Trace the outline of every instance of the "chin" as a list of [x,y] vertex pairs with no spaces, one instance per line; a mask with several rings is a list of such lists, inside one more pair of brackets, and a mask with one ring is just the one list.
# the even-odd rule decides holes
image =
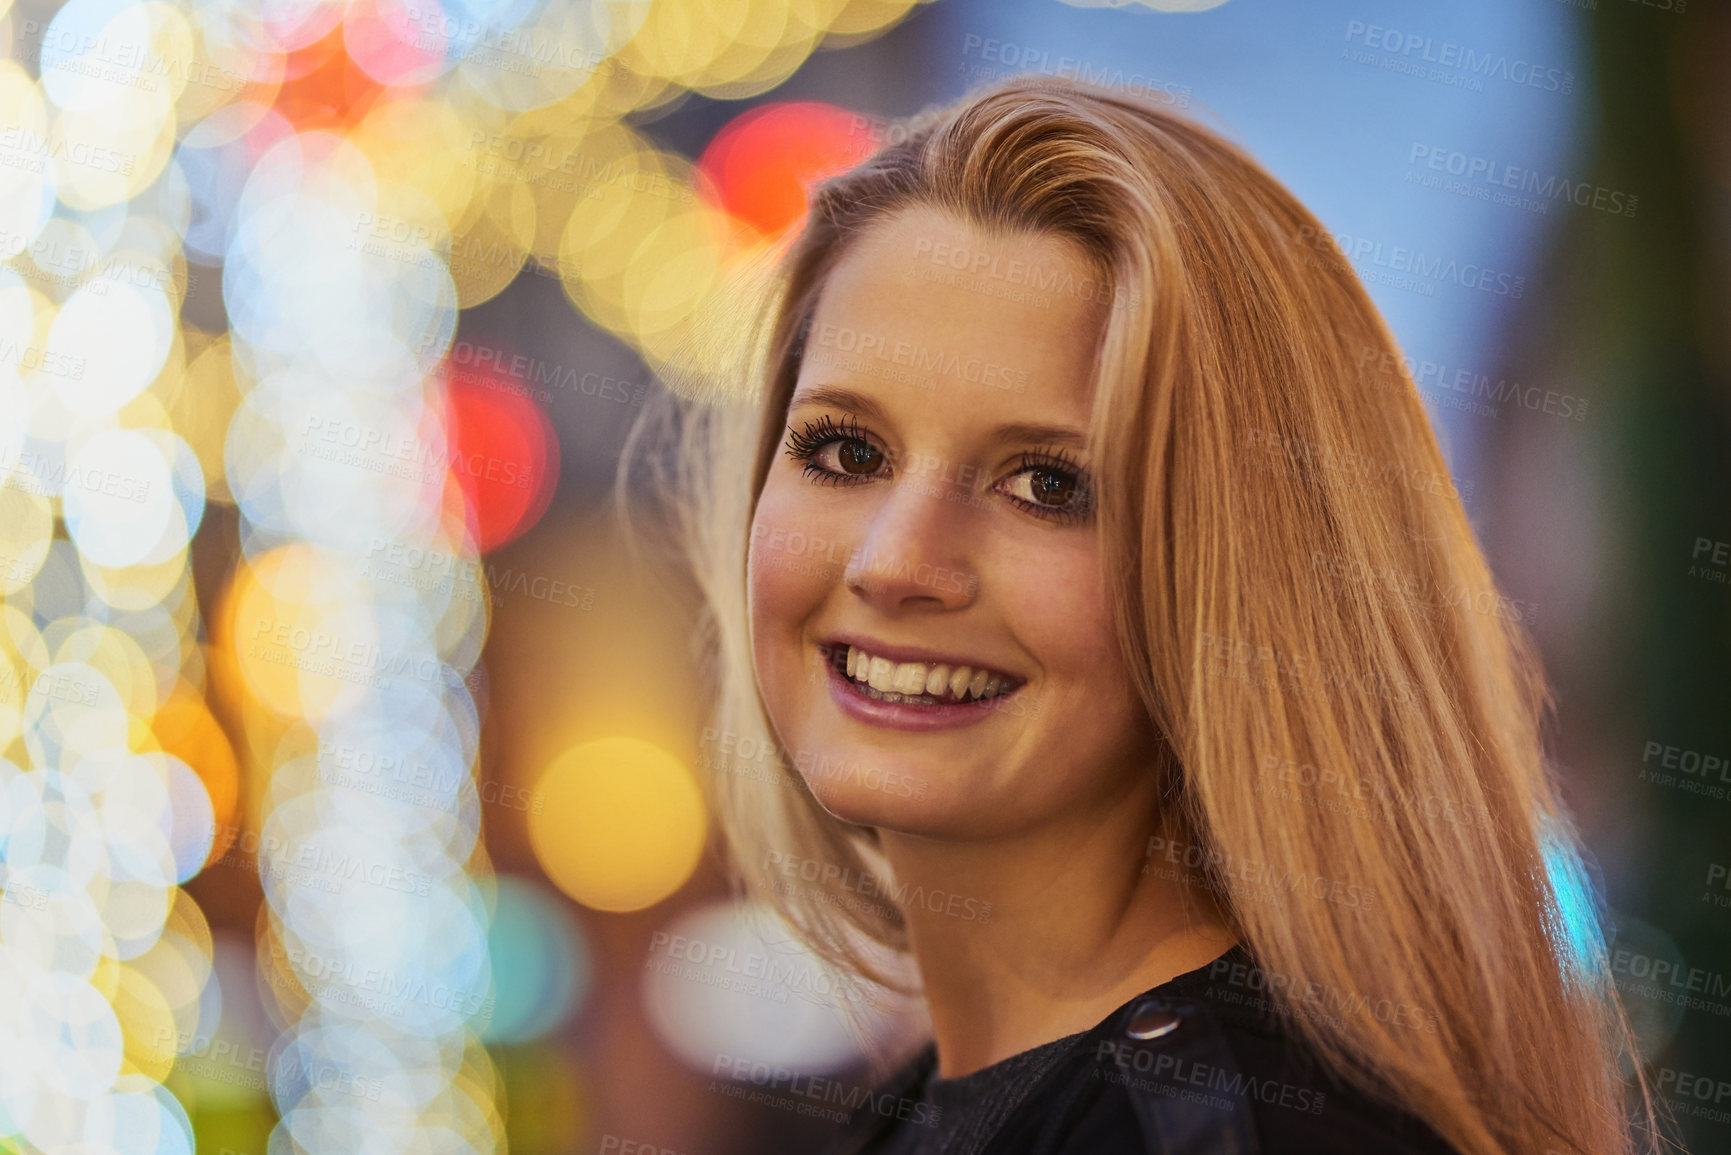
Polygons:
[[911,833],[918,832],[912,828],[920,821],[919,806],[914,800],[888,797],[865,789],[832,786],[807,781],[818,803],[832,817],[849,824]]
[[916,833],[937,833],[928,829],[935,821],[940,828],[944,823],[933,807],[935,795],[928,773],[885,765],[881,759],[861,757],[858,752],[833,751],[815,758],[807,758],[796,762],[797,769],[820,806],[835,818],[848,823]]
[[909,768],[884,772],[884,781],[826,780],[808,772],[803,777],[818,803],[827,813],[844,822],[925,838],[963,840],[1000,834],[1018,824],[1013,805],[991,792],[982,774],[979,787],[968,787],[970,776],[949,770],[940,778],[923,770]]

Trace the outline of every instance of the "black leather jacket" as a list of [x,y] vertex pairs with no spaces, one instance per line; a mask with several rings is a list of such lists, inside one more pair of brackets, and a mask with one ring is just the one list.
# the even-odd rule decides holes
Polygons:
[[[1453,1155],[1455,1150],[1422,1123],[1398,1109],[1368,1099],[1327,1074],[1271,1012],[1249,955],[1236,948],[1220,959],[1133,998],[1084,1036],[1043,1076],[985,1146],[982,1155],[1315,1155],[1369,1152],[1379,1155]],[[871,1155],[894,1145],[897,1118],[862,1109],[851,1118],[833,1155]],[[918,1100],[936,1063],[930,1047],[884,1086],[887,1094]]]

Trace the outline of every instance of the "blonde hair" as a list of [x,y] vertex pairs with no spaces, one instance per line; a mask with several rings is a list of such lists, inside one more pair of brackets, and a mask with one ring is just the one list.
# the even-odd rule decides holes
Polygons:
[[[1113,285],[1096,367],[1092,438],[1101,540],[1122,653],[1166,748],[1150,752],[1195,881],[1209,887],[1270,981],[1267,995],[1324,1063],[1370,1094],[1404,1105],[1464,1153],[1629,1152],[1658,1144],[1653,1107],[1580,879],[1577,845],[1541,752],[1545,685],[1513,604],[1498,598],[1408,372],[1370,299],[1315,217],[1243,152],[1207,130],[1133,97],[1077,84],[1022,78],[982,91],[818,190],[764,318],[761,359],[743,396],[717,393],[678,414],[685,453],[672,478],[703,597],[718,694],[716,726],[732,753],[708,755],[717,817],[745,891],[777,908],[819,954],[880,980],[860,940],[906,949],[894,904],[860,904],[830,872],[789,893],[768,886],[762,854],[782,854],[882,876],[874,831],[841,823],[817,805],[770,728],[752,671],[745,581],[751,513],[777,449],[818,293],[852,237],[905,208],[936,208],[988,230],[1056,234],[1080,245]],[[1307,1014],[1303,992],[1361,992],[1369,975],[1377,1002],[1404,1013]],[[1628,1122],[1619,1059],[1635,1069],[1637,1125]],[[1287,887],[1287,903],[1270,903],[1249,877]],[[1373,902],[1328,901],[1345,883]]]

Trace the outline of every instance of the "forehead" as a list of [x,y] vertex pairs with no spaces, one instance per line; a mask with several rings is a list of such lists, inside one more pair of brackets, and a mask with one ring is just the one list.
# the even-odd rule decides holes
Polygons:
[[931,413],[982,411],[1002,420],[1007,413],[1084,422],[1091,397],[1091,371],[1110,293],[1079,245],[1059,236],[1026,232],[994,233],[940,211],[921,208],[896,215],[855,239],[826,280],[812,321],[795,397],[815,386],[838,384]]

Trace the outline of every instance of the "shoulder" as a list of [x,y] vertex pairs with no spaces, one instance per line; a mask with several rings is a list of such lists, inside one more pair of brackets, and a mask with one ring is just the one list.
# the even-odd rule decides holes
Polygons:
[[989,1155],[1008,1155],[1039,1150],[1078,1155],[1157,1152],[1167,1155],[1323,1155],[1375,1151],[1379,1155],[1455,1155],[1452,1148],[1420,1121],[1396,1107],[1374,1101],[1329,1074],[1262,1003],[1237,1001],[1209,980],[1205,967],[1131,1001],[1085,1036],[1066,1062],[1044,1080],[988,1148]]

